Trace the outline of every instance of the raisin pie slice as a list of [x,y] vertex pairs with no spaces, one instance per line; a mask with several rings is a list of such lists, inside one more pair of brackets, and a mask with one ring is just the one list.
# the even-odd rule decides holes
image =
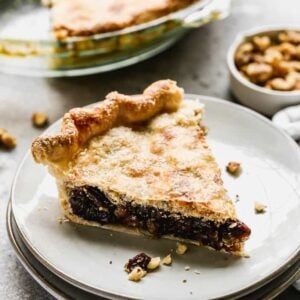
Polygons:
[[243,242],[250,236],[250,229],[242,222],[238,220],[233,203],[227,194],[220,176],[220,170],[207,143],[201,122],[204,106],[195,101],[183,100],[183,90],[170,80],[163,80],[154,83],[145,90],[142,95],[128,96],[113,92],[106,96],[106,100],[91,108],[76,108],[66,113],[63,119],[61,131],[58,135],[38,137],[32,144],[32,153],[36,162],[45,164],[56,179],[62,208],[67,218],[76,223],[107,228],[135,233],[144,233],[156,237],[165,237],[207,246],[214,249],[238,255],[243,255]]
[[186,7],[197,1],[195,0],[110,0],[50,0],[52,21],[54,33],[59,38],[63,38],[73,36],[84,36],[93,34],[113,31],[122,29],[134,25],[144,23],[163,16]]

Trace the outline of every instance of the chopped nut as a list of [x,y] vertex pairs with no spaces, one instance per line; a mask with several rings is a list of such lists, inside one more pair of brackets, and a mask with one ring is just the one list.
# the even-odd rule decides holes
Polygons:
[[48,117],[45,113],[41,112],[35,112],[34,114],[33,112],[32,118],[32,122],[34,126],[40,128],[45,127],[48,123]]
[[165,265],[171,265],[172,263],[172,259],[171,254],[169,254],[162,259],[162,264]]
[[284,42],[288,42],[296,44],[299,44],[300,42],[300,32],[290,30],[288,31],[279,33],[278,37],[279,41]]
[[254,36],[246,42],[242,44],[238,47],[234,56],[235,63],[242,76],[254,83],[269,89],[283,91],[300,90],[300,80],[294,76],[289,76],[294,72],[300,72],[300,31],[289,30],[280,32],[276,36],[272,37],[266,35],[260,36]]
[[269,65],[265,63],[250,63],[242,69],[252,82],[259,83],[267,81],[272,75],[273,70],[272,66]]
[[4,128],[0,128],[0,144],[4,146],[4,147],[8,149],[12,149],[16,147],[16,138],[5,129]]
[[271,41],[270,37],[266,36],[255,36],[253,39],[253,43],[257,49],[263,52],[264,51],[271,45]]
[[184,270],[185,268],[185,271],[189,271],[190,269],[190,267],[189,266],[185,266]]
[[237,226],[237,223],[235,222],[231,224],[230,223],[229,228],[233,228]]
[[249,42],[248,42],[241,44],[237,51],[235,55],[235,61],[238,66],[242,66],[250,62],[251,58],[252,58],[253,44]]
[[255,202],[255,212],[258,214],[265,213],[266,209],[267,206],[259,202]]
[[176,253],[180,255],[183,255],[187,250],[188,249],[186,245],[182,243],[178,242],[176,244]]
[[290,76],[288,76],[284,79],[285,78],[275,78],[271,80],[270,81],[269,83],[274,90],[284,91],[288,91],[293,90],[296,84],[296,79]]
[[194,270],[194,273],[198,275],[200,274],[200,271],[196,270]]
[[144,253],[140,253],[128,260],[124,267],[126,272],[129,273],[136,267],[139,267],[145,270],[147,269],[147,267],[151,260],[151,257]]
[[237,162],[232,161],[228,163],[226,167],[226,171],[232,175],[238,175],[241,171],[241,164]]
[[134,281],[136,282],[141,280],[147,273],[146,271],[139,267],[134,268],[129,274],[128,277],[129,280]]
[[160,266],[160,261],[161,261],[160,257],[153,257],[155,258],[151,258],[151,259],[147,266],[147,269],[152,270],[156,269],[157,268]]

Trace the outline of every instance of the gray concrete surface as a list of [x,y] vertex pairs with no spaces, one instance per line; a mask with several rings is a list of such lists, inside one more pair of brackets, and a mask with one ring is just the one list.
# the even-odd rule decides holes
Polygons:
[[[65,111],[72,107],[85,105],[102,99],[105,94],[112,90],[118,90],[125,93],[136,93],[155,80],[163,78],[169,78],[177,80],[180,86],[184,87],[187,92],[221,97],[229,100],[233,100],[228,89],[228,77],[225,60],[227,49],[238,32],[255,26],[266,24],[300,24],[299,14],[300,8],[300,1],[296,0],[254,0],[250,1],[242,0],[235,0],[232,14],[228,19],[208,25],[192,32],[171,49],[143,63],[120,70],[108,73],[84,77],[56,79],[42,79],[0,74],[0,127],[8,128],[18,139],[18,146],[13,152],[0,151],[0,299],[52,299],[49,295],[30,278],[18,261],[9,243],[5,228],[5,211],[9,195],[10,186],[17,166],[34,137],[40,134],[39,130],[32,128],[30,121],[31,113],[39,110],[46,111],[49,115],[52,122],[62,116]],[[300,295],[290,288],[277,299],[299,299]]]

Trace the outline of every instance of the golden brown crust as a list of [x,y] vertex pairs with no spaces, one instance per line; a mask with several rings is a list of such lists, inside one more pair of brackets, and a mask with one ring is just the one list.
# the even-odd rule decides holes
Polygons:
[[93,34],[113,31],[122,29],[130,26],[147,22],[183,8],[197,1],[195,0],[122,0],[58,0],[52,1],[52,17],[54,32],[57,38],[63,38],[73,36],[84,36]]
[[147,88],[142,95],[134,96],[128,96],[113,92],[106,96],[106,100],[92,108],[77,108],[73,109],[64,115],[62,123],[61,133],[53,136],[43,136],[35,139],[32,145],[32,153],[36,162],[46,164],[58,162],[65,159],[70,160],[90,138],[103,133],[117,124],[138,122],[145,121],[162,111],[172,111],[178,108],[182,100],[183,94],[183,90],[176,85],[176,82],[169,80],[162,80],[154,83]]

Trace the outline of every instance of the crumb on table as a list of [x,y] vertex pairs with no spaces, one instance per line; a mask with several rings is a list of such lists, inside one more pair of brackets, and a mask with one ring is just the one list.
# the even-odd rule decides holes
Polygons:
[[0,145],[4,146],[6,149],[10,149],[10,150],[16,147],[17,144],[16,139],[14,136],[5,129],[4,128],[0,128]]
[[134,281],[136,282],[141,280],[147,273],[147,272],[140,267],[136,267],[129,273],[128,278],[129,280]]
[[32,123],[35,127],[40,128],[44,127],[48,124],[49,120],[47,115],[45,113],[41,112],[34,112],[32,116]]

